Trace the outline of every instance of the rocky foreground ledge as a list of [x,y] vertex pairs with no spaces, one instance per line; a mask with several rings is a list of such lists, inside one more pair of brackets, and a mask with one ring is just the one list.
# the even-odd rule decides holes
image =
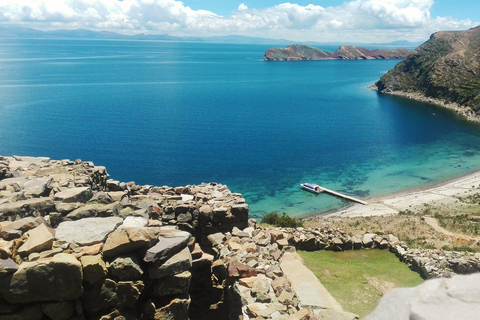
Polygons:
[[[366,234],[348,237],[342,230],[333,228],[259,228],[253,219],[248,220],[248,206],[240,194],[230,192],[226,186],[215,183],[177,187],[136,186],[134,182],[122,183],[110,179],[104,167],[89,162],[13,156],[0,158],[0,320],[27,319],[77,320],[86,319],[180,319],[274,319],[278,320],[359,319],[356,315],[346,312],[305,266],[295,250],[344,250],[374,248],[390,250],[425,277],[447,277],[457,273],[471,273],[480,271],[480,256],[475,254],[426,250],[412,250],[392,235]],[[463,296],[444,290],[446,295],[473,311],[480,307],[479,300],[462,301]],[[428,301],[422,292],[422,310],[437,309],[436,301]],[[468,286],[479,289],[479,276],[468,279]],[[412,290],[409,299],[416,298]],[[385,313],[393,306],[388,303]],[[459,282],[465,288],[465,280]]]

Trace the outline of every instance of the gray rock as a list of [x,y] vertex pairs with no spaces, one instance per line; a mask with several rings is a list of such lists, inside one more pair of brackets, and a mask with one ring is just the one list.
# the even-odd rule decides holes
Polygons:
[[92,198],[93,195],[90,187],[77,187],[75,188],[71,188],[64,191],[59,192],[55,194],[54,199],[56,201],[68,203],[78,202],[85,203]]
[[90,203],[93,202],[103,204],[109,204],[114,202],[112,198],[108,195],[108,193],[101,191],[97,192],[96,192],[88,202]]
[[97,214],[98,209],[98,205],[94,204],[89,204],[91,205],[86,205],[78,208],[69,213],[66,217],[67,219],[74,220],[79,220],[79,219],[95,217]]
[[71,254],[61,253],[48,260],[40,260],[33,262],[25,262],[20,265],[18,269],[13,275],[9,285],[8,291],[4,293],[3,298],[11,303],[27,303],[47,301],[65,301],[78,299],[82,294],[82,267],[80,262]]
[[163,278],[157,281],[153,287],[153,295],[157,297],[161,297],[171,295],[183,295],[188,294],[192,275],[189,271],[184,271],[184,272],[168,277]]
[[18,269],[18,264],[14,262],[11,258],[7,258],[9,259],[0,259],[0,278],[8,274],[10,274],[16,272]]
[[112,276],[120,281],[139,280],[141,279],[144,272],[143,271],[140,266],[140,262],[133,256],[131,257],[119,257],[114,260],[110,265],[109,270]]
[[120,227],[124,228],[127,227],[146,227],[148,224],[148,219],[144,217],[140,216],[127,216]]
[[131,282],[133,281],[116,282],[108,278],[103,281],[101,281],[86,289],[81,298],[84,309],[87,314],[92,314],[102,310],[110,310],[113,308],[119,309],[126,308],[133,308],[138,300],[144,288],[143,282],[141,281]]
[[37,211],[41,214],[44,215],[54,210],[55,206],[51,198],[45,197],[41,198],[36,198],[24,200],[19,201],[10,203],[5,203],[0,205],[0,218],[2,214],[3,215],[18,215],[22,216],[27,213],[31,213],[32,212]]
[[211,245],[215,247],[216,246],[223,244],[223,242],[226,238],[224,234],[219,232],[220,233],[216,233],[208,235],[207,237],[211,244]]
[[399,320],[420,319],[424,320],[451,319],[477,319],[480,311],[480,273],[469,275],[457,275],[449,279],[444,278],[428,280],[417,287],[405,289],[406,288],[397,289],[386,294],[380,301],[379,305],[371,314],[364,318],[366,320],[376,320],[384,319]]
[[159,240],[157,244],[151,248],[147,250],[144,259],[145,262],[156,262],[161,263],[165,261],[184,248],[185,248],[188,243],[191,239],[191,236],[188,232],[175,230],[170,232],[164,232],[159,236]]
[[81,245],[89,245],[104,241],[108,234],[117,228],[123,221],[123,219],[118,217],[109,217],[105,218],[89,218],[73,221],[67,221],[60,223],[57,229],[55,238],[58,240]]
[[164,277],[171,276],[176,274],[181,273],[190,269],[192,265],[192,261],[190,252],[188,248],[184,248],[183,250],[173,256],[169,259],[163,263],[159,262],[154,263],[149,269],[150,278],[155,279],[159,279]]
[[369,233],[362,235],[362,242],[364,247],[371,247],[373,244],[373,238],[377,235],[375,234]]

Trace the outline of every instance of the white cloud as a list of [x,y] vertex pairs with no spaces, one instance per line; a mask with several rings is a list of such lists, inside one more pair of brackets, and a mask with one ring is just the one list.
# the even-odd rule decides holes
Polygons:
[[239,34],[264,37],[283,38],[300,41],[308,40],[321,41],[380,41],[401,39],[416,40],[426,39],[433,32],[440,30],[450,30],[470,28],[477,24],[469,20],[456,20],[446,17],[431,18],[430,11],[434,0],[353,0],[334,7],[324,7],[312,4],[305,6],[287,2],[263,9],[250,8],[242,2],[230,16],[222,16],[206,10],[193,10],[180,1],[171,0],[0,0],[0,24],[21,25],[42,29],[63,28],[88,28],[96,30],[106,30],[132,34],[142,32],[157,34],[168,33],[172,35],[197,36]]
[[241,3],[238,7],[238,9],[236,10],[240,11],[244,11],[248,9],[247,5],[246,5],[243,3]]

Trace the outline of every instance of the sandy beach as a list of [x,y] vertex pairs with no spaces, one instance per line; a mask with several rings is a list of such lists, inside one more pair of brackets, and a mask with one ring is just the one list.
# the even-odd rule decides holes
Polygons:
[[445,206],[459,205],[458,197],[463,197],[480,192],[480,170],[476,172],[457,178],[433,185],[412,190],[405,191],[377,197],[366,198],[367,205],[356,204],[322,216],[329,217],[339,216],[342,217],[374,216],[395,215],[399,212],[407,210],[416,211],[421,210],[428,205]]

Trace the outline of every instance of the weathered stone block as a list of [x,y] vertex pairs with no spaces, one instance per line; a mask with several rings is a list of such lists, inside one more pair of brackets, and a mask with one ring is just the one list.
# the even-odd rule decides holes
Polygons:
[[4,299],[12,303],[26,303],[48,301],[60,301],[73,300],[79,298],[82,294],[82,265],[74,256],[65,253],[61,253],[50,259],[40,260],[33,262],[25,262],[20,265],[17,271],[13,274],[8,291],[4,295]]
[[170,232],[164,232],[159,236],[157,244],[149,249],[147,251],[144,258],[145,262],[161,262],[165,261],[181,250],[186,247],[190,240],[191,236],[188,232],[182,231],[174,230]]
[[161,297],[171,295],[184,295],[188,294],[192,275],[188,270],[183,272],[169,277],[167,277],[160,279],[154,284],[153,288],[153,295],[157,297]]
[[189,249],[185,247],[183,250],[173,256],[169,259],[163,263],[159,262],[154,263],[149,269],[150,278],[154,279],[158,279],[176,274],[181,273],[190,269],[192,265],[192,261],[191,256]]
[[90,283],[94,283],[100,280],[106,276],[108,271],[107,270],[106,265],[102,258],[103,257],[99,254],[95,255],[87,255],[80,257],[80,261],[82,265],[83,269],[83,281]]
[[112,276],[116,279],[121,280],[119,281],[140,280],[144,272],[140,266],[140,262],[133,256],[131,257],[119,257],[114,260],[110,265],[109,269]]
[[134,282],[130,281],[120,282],[116,282],[110,279],[105,279],[105,282],[97,282],[92,286],[85,289],[85,294],[81,297],[84,309],[87,314],[92,314],[101,310],[105,310],[113,308],[119,309],[126,308],[130,308],[134,307],[144,288],[144,285],[142,281],[138,281]]

